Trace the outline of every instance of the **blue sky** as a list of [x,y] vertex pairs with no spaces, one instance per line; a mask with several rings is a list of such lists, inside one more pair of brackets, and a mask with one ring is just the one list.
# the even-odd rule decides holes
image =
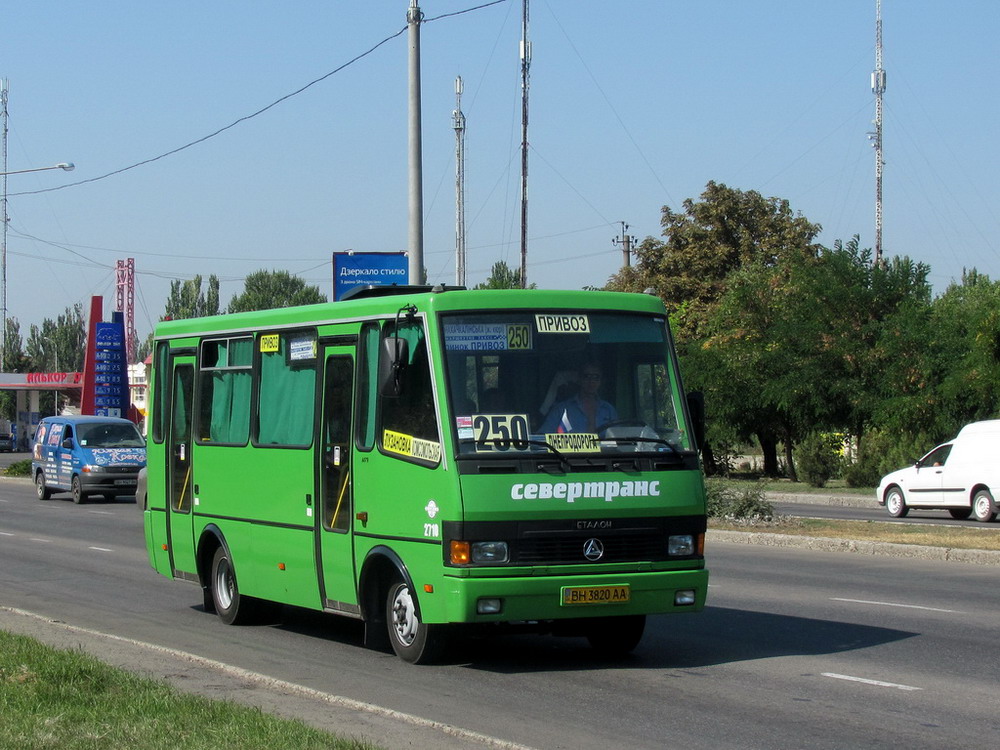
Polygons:
[[[13,170],[73,161],[78,169],[9,176],[8,313],[27,327],[100,293],[113,305],[116,258],[135,257],[137,274],[136,324],[143,337],[162,313],[171,278],[220,275],[223,304],[242,289],[245,275],[261,268],[289,270],[330,294],[330,256],[336,251],[400,251],[407,247],[407,46],[405,34],[303,92],[199,145],[112,177],[52,192],[34,192],[94,178],[171,151],[245,117],[343,65],[404,27],[408,0],[357,2],[63,2],[14,3],[4,14],[0,75],[10,83],[8,167]],[[872,128],[875,0],[748,0],[530,0],[532,42],[529,193],[529,280],[549,289],[603,285],[622,260],[612,241],[624,219],[638,238],[660,234],[660,209],[699,196],[708,180],[789,200],[793,209],[823,226],[823,244],[858,234],[866,248],[874,238],[874,155],[866,135]],[[995,40],[1000,30],[1000,3],[986,0],[883,0],[885,95],[884,251],[928,262],[937,293],[969,266],[1000,279],[1000,187],[996,130],[1000,91]],[[520,1],[508,2],[428,23],[422,28],[425,256],[430,281],[454,281],[454,79],[465,79],[468,280],[483,281],[496,259],[519,264]],[[476,6],[484,0],[422,0],[427,19]]]

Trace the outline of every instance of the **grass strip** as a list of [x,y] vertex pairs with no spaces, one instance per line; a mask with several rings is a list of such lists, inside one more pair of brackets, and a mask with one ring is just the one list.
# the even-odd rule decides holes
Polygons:
[[139,750],[211,749],[270,750],[277,748],[348,750],[376,750],[373,745],[351,739],[339,738],[298,721],[278,718],[249,706],[182,693],[169,685],[109,666],[83,652],[55,649],[26,636],[0,631],[0,747],[24,750],[105,750],[111,746]]
[[710,519],[708,528],[723,530],[761,532],[794,535],[931,546],[955,549],[988,550],[1000,550],[1000,529],[995,525],[977,527],[861,521],[813,519],[779,517],[769,522],[736,523]]

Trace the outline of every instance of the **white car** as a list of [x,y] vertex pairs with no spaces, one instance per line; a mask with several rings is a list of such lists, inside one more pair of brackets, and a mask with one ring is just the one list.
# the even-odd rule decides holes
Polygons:
[[883,477],[876,491],[877,501],[894,517],[905,517],[910,509],[946,509],[955,519],[965,519],[972,515],[979,521],[990,522],[996,518],[998,510],[994,493],[1000,490],[1000,419],[970,423],[962,429],[954,440],[936,447],[910,467],[893,472]]

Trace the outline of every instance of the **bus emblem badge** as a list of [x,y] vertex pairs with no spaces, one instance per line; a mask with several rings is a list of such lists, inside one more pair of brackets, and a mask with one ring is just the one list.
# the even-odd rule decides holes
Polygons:
[[604,545],[598,538],[590,538],[583,544],[583,553],[585,558],[590,561],[598,561],[604,556]]

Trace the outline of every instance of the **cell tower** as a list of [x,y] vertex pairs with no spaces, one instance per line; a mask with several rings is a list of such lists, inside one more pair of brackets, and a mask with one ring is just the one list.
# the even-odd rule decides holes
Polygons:
[[116,270],[117,283],[116,288],[116,310],[123,313],[126,349],[128,364],[134,364],[137,356],[137,339],[134,322],[134,258],[129,258],[117,261]]
[[460,76],[455,81],[456,99],[456,107],[453,113],[454,128],[456,136],[456,286],[466,286],[466,253],[464,187],[464,157],[465,117],[461,109],[461,97],[463,90],[463,82]]
[[528,178],[528,107],[529,75],[531,59],[531,44],[528,39],[529,5],[528,0],[523,0],[522,7],[522,35],[520,47],[522,95],[522,131],[521,154],[521,225],[520,248],[520,280],[522,288],[527,288],[527,258]]
[[871,77],[872,90],[875,95],[875,108],[874,133],[869,133],[869,137],[875,150],[876,182],[875,217],[875,237],[874,260],[876,266],[882,266],[882,225],[883,219],[882,196],[883,170],[884,164],[882,146],[883,95],[886,87],[886,75],[883,65],[881,0],[876,0],[876,65]]

